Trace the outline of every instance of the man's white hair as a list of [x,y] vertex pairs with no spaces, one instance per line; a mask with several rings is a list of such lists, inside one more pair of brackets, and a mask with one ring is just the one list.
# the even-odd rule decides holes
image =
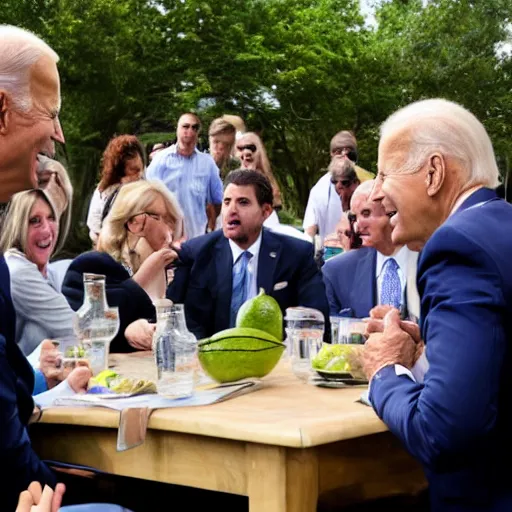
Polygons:
[[360,184],[354,191],[351,198],[350,202],[351,208],[355,199],[360,196],[362,196],[366,199],[369,197],[373,189],[375,182],[374,178],[373,180],[368,180]]
[[30,92],[30,69],[42,56],[49,56],[56,64],[59,59],[58,55],[42,40],[32,33],[20,28],[8,25],[0,25],[0,91],[5,91],[10,97],[17,108],[24,112],[29,111],[32,105],[32,100]]
[[482,123],[470,112],[458,104],[442,99],[429,99],[413,103],[399,110],[390,116],[381,126],[381,145],[395,136],[410,142],[407,161],[399,171],[405,173],[412,173],[416,171],[424,164],[427,157],[435,151],[459,161],[467,174],[463,178],[467,186],[480,185],[495,188],[499,183],[499,173],[491,141]]

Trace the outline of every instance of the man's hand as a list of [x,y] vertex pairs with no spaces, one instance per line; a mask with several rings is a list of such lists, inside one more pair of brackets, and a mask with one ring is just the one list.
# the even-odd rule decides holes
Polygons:
[[384,317],[383,324],[383,331],[370,334],[370,335],[364,346],[363,359],[363,369],[369,381],[377,371],[381,368],[388,365],[399,364],[409,369],[411,369],[415,362],[418,349],[418,345],[410,334],[401,328],[399,312],[395,309],[391,309]]
[[61,506],[63,496],[65,492],[65,485],[61,483],[57,484],[55,491],[46,485],[43,491],[39,482],[32,482],[26,491],[23,491],[20,495],[16,512],[58,512]]
[[[387,313],[393,309],[397,310],[391,306],[387,305],[377,305],[370,312],[370,318],[366,322],[366,326],[365,335],[367,336],[373,333],[382,333],[384,329],[384,318]],[[416,322],[400,320],[400,327],[411,336],[416,343],[422,343],[420,329],[418,324]]]
[[68,383],[69,385],[75,393],[85,393],[87,390],[89,381],[92,376],[92,372],[87,362],[85,361],[78,361],[76,366],[70,373],[67,378]]
[[45,378],[49,389],[53,388],[55,386],[65,378],[61,364],[61,358],[58,350],[51,340],[46,339],[41,342],[41,349],[39,363],[39,367]]
[[152,343],[153,335],[157,324],[150,324],[146,319],[140,319],[129,324],[124,333],[125,337],[131,346],[138,350],[152,350]]

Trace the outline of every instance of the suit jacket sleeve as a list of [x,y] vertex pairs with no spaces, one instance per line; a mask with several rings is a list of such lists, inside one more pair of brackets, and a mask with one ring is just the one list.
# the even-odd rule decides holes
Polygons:
[[48,484],[53,487],[56,481],[54,475],[46,465],[40,460],[32,449],[26,427],[20,418],[18,407],[18,399],[16,389],[16,381],[17,377],[7,358],[7,350],[5,337],[0,336],[0,459],[4,468],[0,482],[0,494],[2,498],[2,510],[15,510],[19,493],[27,488],[31,481],[38,481],[43,485]]
[[504,327],[505,301],[502,291],[501,277],[487,251],[452,227],[444,227],[425,249],[419,271],[419,288],[422,298],[423,331],[430,367],[422,386],[403,376],[396,376],[394,367],[385,367],[372,378],[370,397],[373,407],[394,434],[402,440],[409,452],[429,468],[439,470],[467,456],[477,456],[477,452],[486,453],[487,436],[495,427],[500,376],[507,343]]
[[187,292],[191,269],[193,262],[193,257],[189,246],[185,243],[181,248],[179,252],[179,260],[180,264],[176,267],[174,277],[172,281],[167,288],[166,297],[175,303],[183,304],[186,300]]
[[326,296],[328,301],[330,314],[332,316],[337,316],[341,310],[342,306],[335,291],[335,287],[332,281],[332,277],[331,273],[325,264],[322,268],[322,274],[326,292]]

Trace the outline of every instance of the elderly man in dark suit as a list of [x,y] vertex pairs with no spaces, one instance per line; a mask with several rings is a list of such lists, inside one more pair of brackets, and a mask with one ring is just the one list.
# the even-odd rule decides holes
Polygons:
[[363,247],[334,257],[328,260],[322,268],[331,315],[361,318],[368,317],[372,308],[380,304],[392,305],[400,309],[403,317],[410,317],[416,320],[419,315],[419,302],[416,284],[416,270],[418,254],[403,245],[393,243],[390,222],[380,202],[371,201],[369,197],[374,185],[374,180],[369,180],[358,186],[351,199],[351,210],[356,217],[356,228],[363,242]]
[[[37,37],[16,27],[0,26],[0,202],[6,202],[16,192],[37,186],[38,153],[54,154],[54,141],[63,142],[64,140],[58,117],[60,105],[60,86],[57,68],[58,57],[53,50]],[[20,492],[28,487],[31,481],[36,480],[42,484],[55,485],[55,477],[47,466],[41,462],[32,449],[26,428],[34,406],[31,394],[34,387],[34,372],[15,342],[14,331],[15,316],[10,295],[10,282],[9,273],[3,255],[0,255],[0,458],[4,469],[0,482],[1,510],[14,510]]]
[[[377,182],[371,197],[381,202],[393,226],[392,241],[420,251],[417,281],[421,300],[420,331],[403,331],[396,311],[389,312],[384,319],[382,332],[372,333],[366,343],[364,359],[367,376],[371,379],[369,398],[376,412],[422,464],[429,481],[432,510],[436,512],[512,511],[512,483],[506,470],[512,454],[512,380],[511,376],[512,304],[512,206],[497,197],[495,191],[499,174],[491,142],[482,124],[469,112],[455,103],[436,99],[417,102],[393,114],[381,128]],[[410,372],[421,337],[430,366],[423,379],[416,381]]]
[[222,210],[223,229],[191,240],[183,245],[179,254],[181,264],[177,269],[174,279],[167,292],[167,297],[175,302],[184,303],[187,325],[198,338],[203,338],[234,325],[238,309],[244,301],[256,295],[261,288],[278,302],[283,312],[289,307],[302,306],[318,309],[323,313],[326,321],[326,338],[330,333],[328,307],[324,285],[319,271],[313,258],[313,245],[307,242],[275,233],[263,228],[263,223],[272,212],[272,188],[268,179],[257,171],[239,170],[230,173],[226,179]]

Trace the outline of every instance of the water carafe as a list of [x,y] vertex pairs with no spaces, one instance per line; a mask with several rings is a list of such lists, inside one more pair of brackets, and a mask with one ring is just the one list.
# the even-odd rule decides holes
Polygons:
[[292,370],[297,377],[304,382],[307,382],[314,373],[311,364],[313,359],[322,348],[325,324],[323,313],[315,309],[302,307],[292,307],[286,309],[286,314],[285,318],[286,324],[286,338],[285,343],[287,347],[287,353],[290,359]]
[[74,330],[80,344],[85,352],[85,357],[88,361],[94,376],[108,368],[108,359],[111,342],[118,332],[120,324],[118,308],[109,307],[106,299],[105,286],[105,276],[100,274],[84,273],[83,277],[84,287],[84,301],[74,318]]
[[169,299],[159,299],[154,302],[157,315],[157,323],[153,339],[153,349],[157,370],[157,388],[158,394],[171,398],[182,398],[192,396],[195,382],[197,341],[194,335],[187,330],[183,304],[173,304]]

